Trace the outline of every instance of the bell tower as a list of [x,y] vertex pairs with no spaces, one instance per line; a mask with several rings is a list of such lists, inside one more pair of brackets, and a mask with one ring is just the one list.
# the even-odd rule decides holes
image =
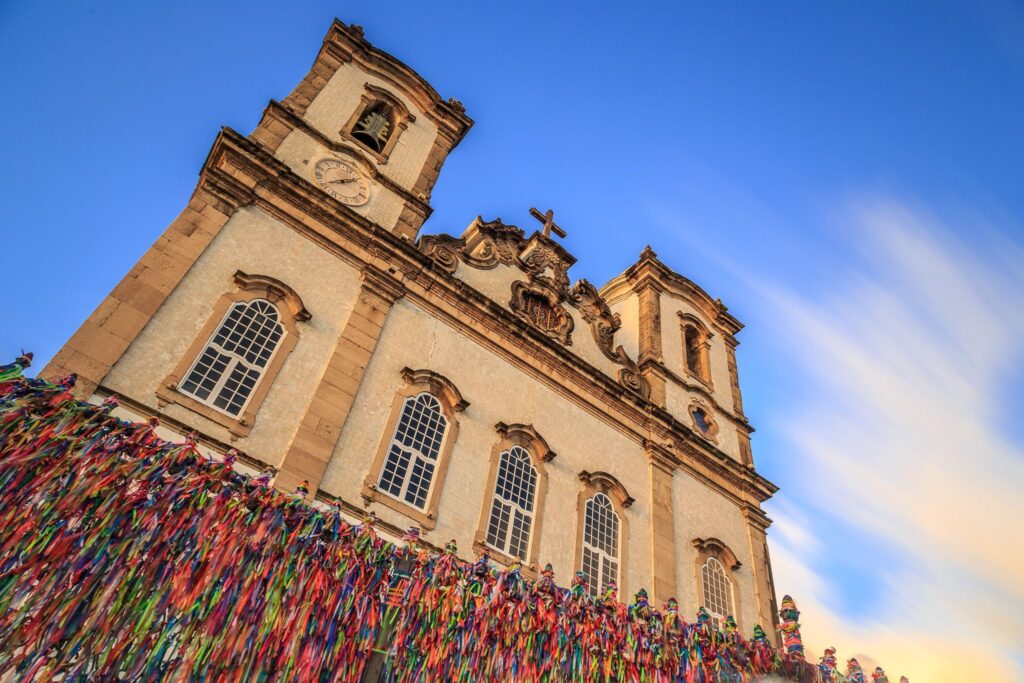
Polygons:
[[442,100],[433,87],[401,61],[372,47],[364,37],[362,28],[334,21],[308,75],[283,102],[271,101],[252,137],[298,175],[373,222],[412,241],[430,213],[429,198],[444,161],[473,124],[461,103],[454,99]]

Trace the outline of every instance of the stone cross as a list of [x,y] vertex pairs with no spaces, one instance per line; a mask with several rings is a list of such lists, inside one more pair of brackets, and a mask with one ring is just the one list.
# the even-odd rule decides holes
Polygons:
[[543,235],[550,239],[552,231],[560,237],[565,238],[567,235],[566,231],[553,222],[553,210],[549,210],[542,214],[537,208],[530,208],[530,214],[539,221],[543,223]]

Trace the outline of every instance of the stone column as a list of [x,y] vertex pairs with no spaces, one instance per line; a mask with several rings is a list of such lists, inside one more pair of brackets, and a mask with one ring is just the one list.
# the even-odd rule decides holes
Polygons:
[[652,579],[651,597],[655,604],[659,605],[669,598],[676,596],[676,542],[674,526],[673,486],[674,458],[666,449],[651,442],[646,442],[645,447],[648,456],[651,492],[650,501],[650,530]]
[[274,486],[285,492],[292,492],[302,480],[309,480],[309,499],[314,496],[320,484],[380,336],[385,321],[392,304],[405,293],[404,286],[392,276],[372,266],[365,266],[362,276],[362,284],[355,305],[339,338],[337,345],[283,462]]

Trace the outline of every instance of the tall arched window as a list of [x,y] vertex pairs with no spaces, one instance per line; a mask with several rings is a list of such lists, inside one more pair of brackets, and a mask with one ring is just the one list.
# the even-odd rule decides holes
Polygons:
[[389,417],[383,428],[379,447],[361,488],[363,498],[384,505],[415,521],[426,530],[436,526],[440,493],[443,489],[452,447],[457,439],[459,428],[458,414],[469,406],[452,382],[440,375],[427,369],[413,369],[406,367],[400,371],[405,384],[395,393]]
[[703,564],[701,568],[702,593],[704,606],[710,614],[718,627],[725,618],[733,613],[733,599],[731,582],[722,564],[714,557],[709,557]]
[[377,486],[382,491],[418,509],[425,509],[428,495],[438,463],[439,455],[448,424],[437,398],[425,392],[406,399],[382,468]]
[[608,496],[603,493],[598,493],[586,501],[585,507],[582,558],[582,569],[586,576],[591,594],[595,596],[604,591],[610,580],[619,581],[619,519]]
[[277,307],[263,298],[239,303],[233,305],[180,384],[180,391],[232,416],[238,416],[248,401],[285,333]]
[[537,481],[537,471],[532,465],[530,453],[519,445],[501,453],[487,532],[487,544],[511,557],[526,561],[531,536]]
[[691,376],[710,386],[712,382],[709,355],[711,332],[701,320],[692,314],[679,312],[682,327],[683,349],[683,364],[685,372]]

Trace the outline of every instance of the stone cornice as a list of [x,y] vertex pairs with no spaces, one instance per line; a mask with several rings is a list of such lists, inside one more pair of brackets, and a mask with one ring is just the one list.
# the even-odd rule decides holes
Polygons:
[[760,502],[770,497],[777,487],[711,445],[694,438],[690,428],[636,392],[625,387],[539,331],[522,324],[512,313],[434,263],[411,242],[379,227],[346,206],[325,195],[270,155],[258,144],[225,127],[215,143],[199,181],[207,183],[216,178],[231,178],[243,202],[254,204],[362,271],[367,264],[388,272],[406,286],[404,296],[448,324],[642,444],[652,434],[675,444],[678,465],[739,504]]

